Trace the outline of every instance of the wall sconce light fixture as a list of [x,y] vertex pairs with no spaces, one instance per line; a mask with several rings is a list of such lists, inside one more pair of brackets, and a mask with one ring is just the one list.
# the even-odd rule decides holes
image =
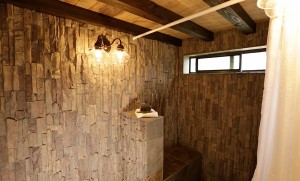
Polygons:
[[119,40],[119,45],[118,45],[116,50],[112,53],[112,58],[111,56],[112,63],[117,64],[119,63],[120,64],[128,62],[129,56],[124,49],[124,47],[120,38],[116,38],[111,42],[107,39],[105,35],[101,34],[102,35],[99,35],[97,40],[94,46],[95,48],[95,55],[97,62],[106,61],[110,59],[109,53],[111,49],[111,45],[117,40]]

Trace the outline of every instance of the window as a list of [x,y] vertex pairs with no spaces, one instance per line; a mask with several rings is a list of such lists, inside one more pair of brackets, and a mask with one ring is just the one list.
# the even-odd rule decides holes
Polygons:
[[260,49],[254,49],[243,51],[236,51],[220,53],[216,53],[189,57],[189,73],[213,72],[247,72],[260,71],[264,71],[266,67],[266,48]]
[[190,72],[195,73],[196,71],[196,58],[191,58],[190,61]]
[[266,66],[266,53],[265,51],[263,52],[248,53],[242,54],[242,65],[241,70],[244,71],[250,71],[261,70],[265,70]]

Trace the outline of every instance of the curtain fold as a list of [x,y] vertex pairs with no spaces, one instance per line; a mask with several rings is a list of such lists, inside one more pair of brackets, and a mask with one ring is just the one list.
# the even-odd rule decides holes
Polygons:
[[262,108],[262,115],[259,132],[259,138],[257,156],[257,164],[252,181],[296,181],[300,180],[300,15],[296,11],[300,11],[299,6],[299,2],[288,0],[258,0],[257,6],[265,9],[266,13],[270,18],[267,46],[267,66],[265,76],[264,90]]

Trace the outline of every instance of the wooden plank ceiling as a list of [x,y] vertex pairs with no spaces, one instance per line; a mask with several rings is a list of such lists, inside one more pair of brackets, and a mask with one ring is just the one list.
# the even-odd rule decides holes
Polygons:
[[[111,28],[137,35],[184,17],[199,12],[228,0],[199,0],[195,1],[187,0],[102,0],[25,0],[0,0],[2,2],[11,3],[23,7],[58,16],[74,19],[85,23],[89,23],[111,27]],[[255,32],[256,23],[269,20],[262,9],[257,8],[256,3],[257,0],[247,0],[238,4],[223,9],[174,26],[153,34],[146,36],[146,38],[154,39],[181,47],[181,40],[193,37],[201,39],[205,41],[211,41],[215,32],[236,28],[244,34],[249,34]]]

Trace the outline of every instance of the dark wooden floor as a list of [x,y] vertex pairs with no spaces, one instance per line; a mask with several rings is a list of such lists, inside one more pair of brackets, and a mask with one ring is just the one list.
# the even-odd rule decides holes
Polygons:
[[184,147],[173,147],[166,150],[165,149],[164,156],[164,166],[163,175],[164,181],[197,181],[201,180],[201,154],[198,152],[189,149]]

